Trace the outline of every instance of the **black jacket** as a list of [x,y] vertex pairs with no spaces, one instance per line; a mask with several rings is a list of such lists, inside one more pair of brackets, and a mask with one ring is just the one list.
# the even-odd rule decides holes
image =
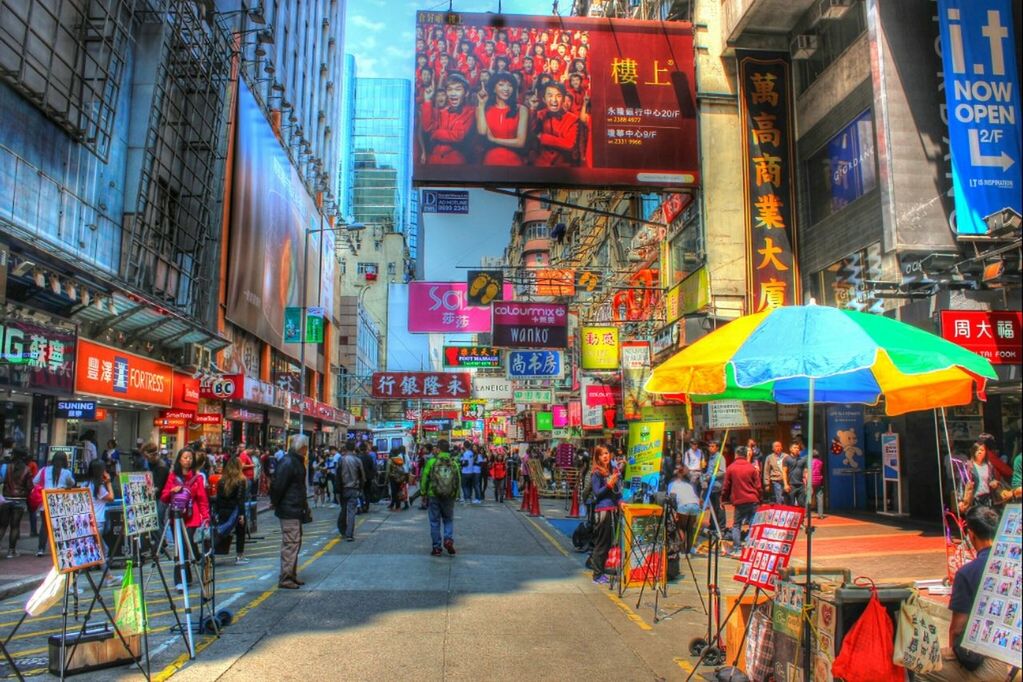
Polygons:
[[301,457],[293,451],[289,451],[280,461],[270,489],[270,500],[275,510],[275,515],[281,519],[302,519],[304,510],[307,504],[306,479],[305,467]]
[[218,522],[223,523],[230,517],[232,511],[237,510],[240,516],[244,517],[245,511],[245,505],[248,499],[247,479],[243,479],[242,483],[236,486],[230,495],[225,492],[222,478],[217,487],[215,502],[215,509],[217,514]]

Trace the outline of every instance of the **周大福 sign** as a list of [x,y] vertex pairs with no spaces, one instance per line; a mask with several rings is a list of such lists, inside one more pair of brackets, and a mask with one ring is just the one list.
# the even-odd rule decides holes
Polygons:
[[416,372],[377,372],[372,375],[372,386],[371,393],[374,398],[440,400],[461,399],[470,397],[472,386],[472,376],[468,373]]
[[986,358],[993,364],[1023,364],[1023,311],[1014,311],[941,310],[941,337],[963,347]]
[[498,346],[517,348],[567,348],[567,306],[562,304],[500,301],[493,304],[493,343]]
[[506,370],[508,378],[521,380],[530,379],[557,379],[562,377],[564,373],[564,356],[563,351],[551,350],[512,350],[507,352],[507,365]]
[[[699,183],[693,35],[691,23],[578,17],[477,14],[426,11],[417,13],[417,29],[422,35],[424,54],[416,66],[414,136],[420,146],[413,169],[413,182],[423,185],[470,186],[688,187]],[[477,100],[476,88],[484,71],[490,75],[491,94],[484,100]],[[499,81],[507,82],[509,89],[495,87]]]

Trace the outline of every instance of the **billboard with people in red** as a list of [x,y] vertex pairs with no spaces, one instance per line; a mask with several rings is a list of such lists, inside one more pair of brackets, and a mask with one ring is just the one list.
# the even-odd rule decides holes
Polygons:
[[562,185],[640,187],[686,187],[698,184],[692,28],[686,23],[579,18],[421,12],[417,14],[415,92],[416,98],[414,180],[418,185]]

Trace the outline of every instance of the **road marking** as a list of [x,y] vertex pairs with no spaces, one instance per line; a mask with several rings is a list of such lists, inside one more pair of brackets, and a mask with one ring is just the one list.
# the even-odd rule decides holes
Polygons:
[[672,660],[683,670],[688,673],[693,673],[693,665],[686,659],[677,657]]
[[257,580],[265,580],[273,576],[275,571],[271,571],[269,572],[257,577]]
[[[276,584],[262,593],[235,613],[232,623],[236,623],[264,602],[279,589]],[[186,665],[190,659],[186,651],[152,678],[156,682],[164,682]],[[300,566],[301,571],[323,556],[328,551],[340,542],[341,537],[335,537]],[[215,637],[210,637],[195,644],[195,652],[196,656],[219,639]]]
[[644,631],[650,631],[654,628],[647,623],[617,596],[615,593],[605,589],[601,592],[606,595],[614,604],[626,614],[626,617]]
[[528,522],[545,538],[565,557],[569,556],[568,552],[544,529],[530,517],[525,517]]

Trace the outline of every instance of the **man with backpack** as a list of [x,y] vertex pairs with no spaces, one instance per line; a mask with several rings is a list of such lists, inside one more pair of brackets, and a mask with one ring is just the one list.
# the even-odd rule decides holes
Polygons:
[[423,496],[428,499],[428,512],[432,543],[432,556],[442,555],[442,542],[441,525],[443,521],[443,547],[451,556],[456,553],[453,541],[453,521],[454,503],[461,485],[459,466],[452,458],[448,440],[438,440],[436,457],[426,463],[422,474],[421,487]]

